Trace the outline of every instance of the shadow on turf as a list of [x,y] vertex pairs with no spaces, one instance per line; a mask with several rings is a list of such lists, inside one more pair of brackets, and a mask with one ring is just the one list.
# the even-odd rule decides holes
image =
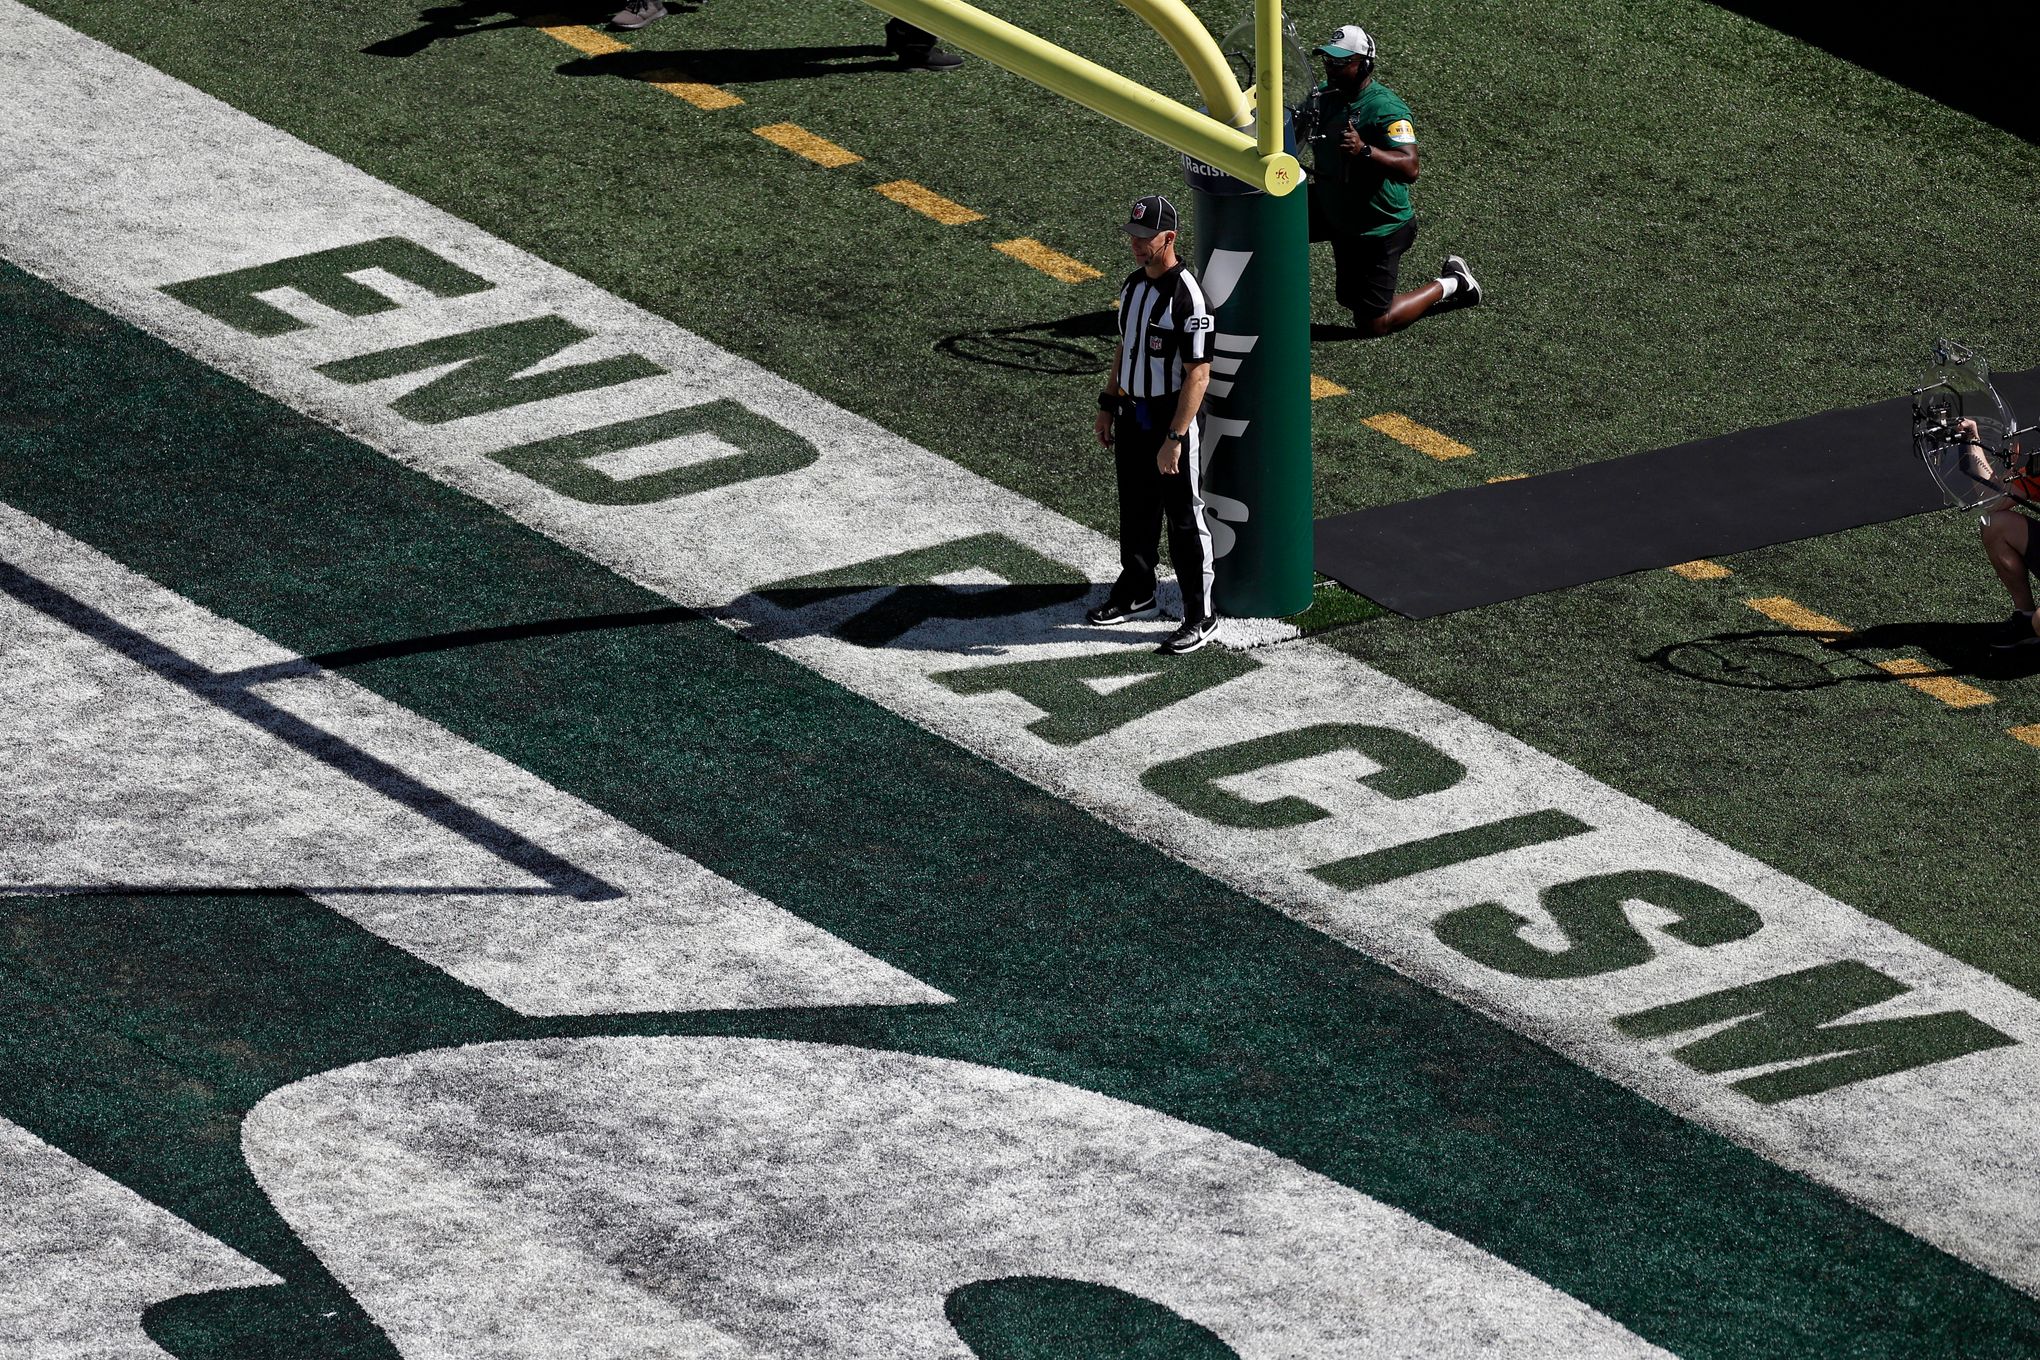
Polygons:
[[539,23],[594,23],[606,20],[616,7],[600,0],[595,3],[508,3],[492,3],[482,0],[467,3],[437,6],[419,11],[417,28],[376,42],[360,50],[363,54],[391,58],[408,58],[422,53],[435,42],[490,31],[529,26]]
[[[2040,108],[2023,73],[1991,73],[1991,60],[2031,49],[2021,36],[2034,19],[2031,0],[1975,0],[1931,17],[1918,6],[1808,5],[1802,0],[1714,0],[1721,7],[1812,45],[1945,105],[1984,120],[2030,143],[2040,143]],[[1894,33],[1916,33],[1921,41],[1893,41]]]
[[1107,309],[1072,316],[1059,320],[961,333],[938,340],[933,348],[954,358],[1009,369],[1063,376],[1096,376],[1111,359],[1111,345],[1084,343],[1117,336],[1114,314]]
[[[1641,658],[1645,663],[1687,679],[1720,686],[1778,692],[1813,689],[1844,684],[1882,684],[1937,676],[1995,680],[2023,679],[2040,673],[2040,645],[2012,651],[1993,651],[1990,644],[2004,635],[2002,622],[1905,621],[1876,626],[1842,636],[1785,629],[1725,633],[1668,645]],[[1923,675],[1898,675],[1882,670],[1864,653],[1922,652],[1940,664]]]
[[89,638],[118,655],[431,822],[502,861],[543,881],[554,891],[585,901],[607,901],[622,896],[619,890],[494,819],[326,729],[291,712],[254,690],[264,681],[317,671],[302,660],[224,673],[203,665],[57,586],[11,564],[0,561],[0,590],[37,612]]
[[883,46],[877,44],[749,49],[731,48],[617,52],[567,61],[556,68],[558,74],[574,77],[607,77],[643,81],[686,81],[712,84],[761,82],[880,71],[899,72],[906,70]]

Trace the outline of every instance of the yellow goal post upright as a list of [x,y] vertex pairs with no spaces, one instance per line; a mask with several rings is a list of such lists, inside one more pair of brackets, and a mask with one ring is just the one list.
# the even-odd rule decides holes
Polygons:
[[867,0],[872,6],[1181,152],[1196,211],[1195,263],[1217,319],[1205,445],[1204,491],[1217,569],[1217,604],[1222,613],[1245,617],[1284,617],[1308,608],[1313,590],[1306,178],[1286,140],[1290,111],[1283,105],[1285,28],[1279,0],[1254,0],[1254,88],[1243,92],[1218,43],[1182,0],[1120,0],[1163,38],[1184,64],[1208,112],[1194,109],[961,0]]

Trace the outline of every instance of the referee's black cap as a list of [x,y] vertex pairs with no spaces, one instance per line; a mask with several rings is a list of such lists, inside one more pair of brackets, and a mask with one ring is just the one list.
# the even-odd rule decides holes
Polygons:
[[1168,199],[1158,194],[1139,198],[1132,206],[1129,219],[1122,229],[1129,236],[1150,238],[1164,231],[1176,231],[1178,227],[1177,210]]

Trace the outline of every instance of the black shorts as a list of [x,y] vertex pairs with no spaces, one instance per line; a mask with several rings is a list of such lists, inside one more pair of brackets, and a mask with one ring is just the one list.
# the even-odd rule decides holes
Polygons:
[[1311,238],[1331,242],[1335,269],[1337,300],[1363,323],[1387,312],[1397,291],[1400,259],[1416,238],[1417,224],[1414,218],[1392,232],[1376,236],[1346,235],[1330,230],[1322,220],[1313,220]]

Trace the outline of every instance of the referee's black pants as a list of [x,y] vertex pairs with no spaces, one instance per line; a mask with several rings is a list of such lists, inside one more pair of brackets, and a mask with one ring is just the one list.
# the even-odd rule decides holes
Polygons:
[[1119,530],[1122,570],[1109,598],[1126,607],[1147,600],[1156,592],[1161,527],[1167,523],[1171,559],[1182,589],[1186,622],[1213,616],[1213,558],[1201,491],[1204,414],[1200,411],[1190,427],[1175,475],[1163,475],[1156,460],[1178,404],[1176,394],[1146,401],[1132,400],[1115,420],[1114,444],[1119,503]]

